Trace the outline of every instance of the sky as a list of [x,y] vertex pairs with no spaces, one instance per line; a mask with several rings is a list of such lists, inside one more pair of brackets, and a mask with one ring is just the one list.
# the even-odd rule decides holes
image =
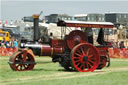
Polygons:
[[128,1],[128,0],[1,0],[4,1]]
[[55,14],[56,13],[60,14],[64,14],[73,15],[78,14],[95,13],[100,13],[117,12],[123,12],[128,13],[128,4],[127,6],[128,0],[110,0],[112,1],[104,0],[101,1],[97,0],[72,0],[68,1],[64,0],[32,0],[0,0],[1,1],[0,6],[0,20],[20,20],[25,16],[30,16],[34,14],[39,14],[42,10],[43,12],[43,13],[41,17],[51,14]]

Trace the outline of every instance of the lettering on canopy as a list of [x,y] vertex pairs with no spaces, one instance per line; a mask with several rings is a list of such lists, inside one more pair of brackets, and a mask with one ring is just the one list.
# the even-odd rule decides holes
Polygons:
[[75,23],[77,24],[71,23],[66,23],[66,26],[71,27],[80,27],[85,28],[83,27],[92,28],[113,28],[113,25],[108,25],[96,24],[79,24]]

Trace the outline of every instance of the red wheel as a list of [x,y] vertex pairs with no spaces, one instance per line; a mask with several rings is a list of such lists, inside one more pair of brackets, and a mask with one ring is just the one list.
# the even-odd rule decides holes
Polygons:
[[84,43],[88,41],[88,39],[85,33],[79,30],[75,30],[71,32],[67,37],[66,41],[69,48],[72,49],[77,45],[80,43]]
[[9,64],[12,69],[12,70],[19,71],[23,71],[32,70],[33,69],[35,65],[35,61],[33,55],[28,52],[16,51],[18,52],[16,52],[11,56],[9,60]]
[[101,56],[100,59],[100,63],[98,67],[97,68],[97,69],[101,69],[105,67],[107,62],[107,57],[105,56]]
[[98,52],[96,48],[96,47],[93,46],[93,45],[86,43],[82,43],[78,45],[73,48],[70,55],[71,60],[71,64],[74,69],[81,72],[85,72],[94,71],[98,66],[100,61],[100,57]]
[[104,68],[106,65],[107,59],[104,59],[103,62],[102,68]]

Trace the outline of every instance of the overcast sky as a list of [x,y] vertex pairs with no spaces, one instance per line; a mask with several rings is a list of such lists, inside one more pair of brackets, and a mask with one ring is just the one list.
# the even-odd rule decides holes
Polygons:
[[4,1],[128,1],[128,0],[1,0]]
[[41,12],[39,11],[43,11],[43,15],[41,16],[45,16],[47,15],[56,13],[63,14],[65,13],[71,15],[79,14],[92,13],[98,13],[115,12],[127,12],[128,14],[128,0],[109,0],[111,1],[105,0],[100,0],[102,1],[96,0],[70,0],[70,3],[69,0],[51,0],[1,0],[0,7],[0,20],[19,20],[25,16],[31,16],[33,14],[37,14]]

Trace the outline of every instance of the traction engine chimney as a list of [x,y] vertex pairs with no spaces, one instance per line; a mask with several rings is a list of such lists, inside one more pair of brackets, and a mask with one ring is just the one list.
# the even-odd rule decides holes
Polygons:
[[39,16],[41,15],[33,15],[34,23],[33,21],[34,27],[34,39],[32,40],[37,41],[38,41],[40,37],[39,26]]

